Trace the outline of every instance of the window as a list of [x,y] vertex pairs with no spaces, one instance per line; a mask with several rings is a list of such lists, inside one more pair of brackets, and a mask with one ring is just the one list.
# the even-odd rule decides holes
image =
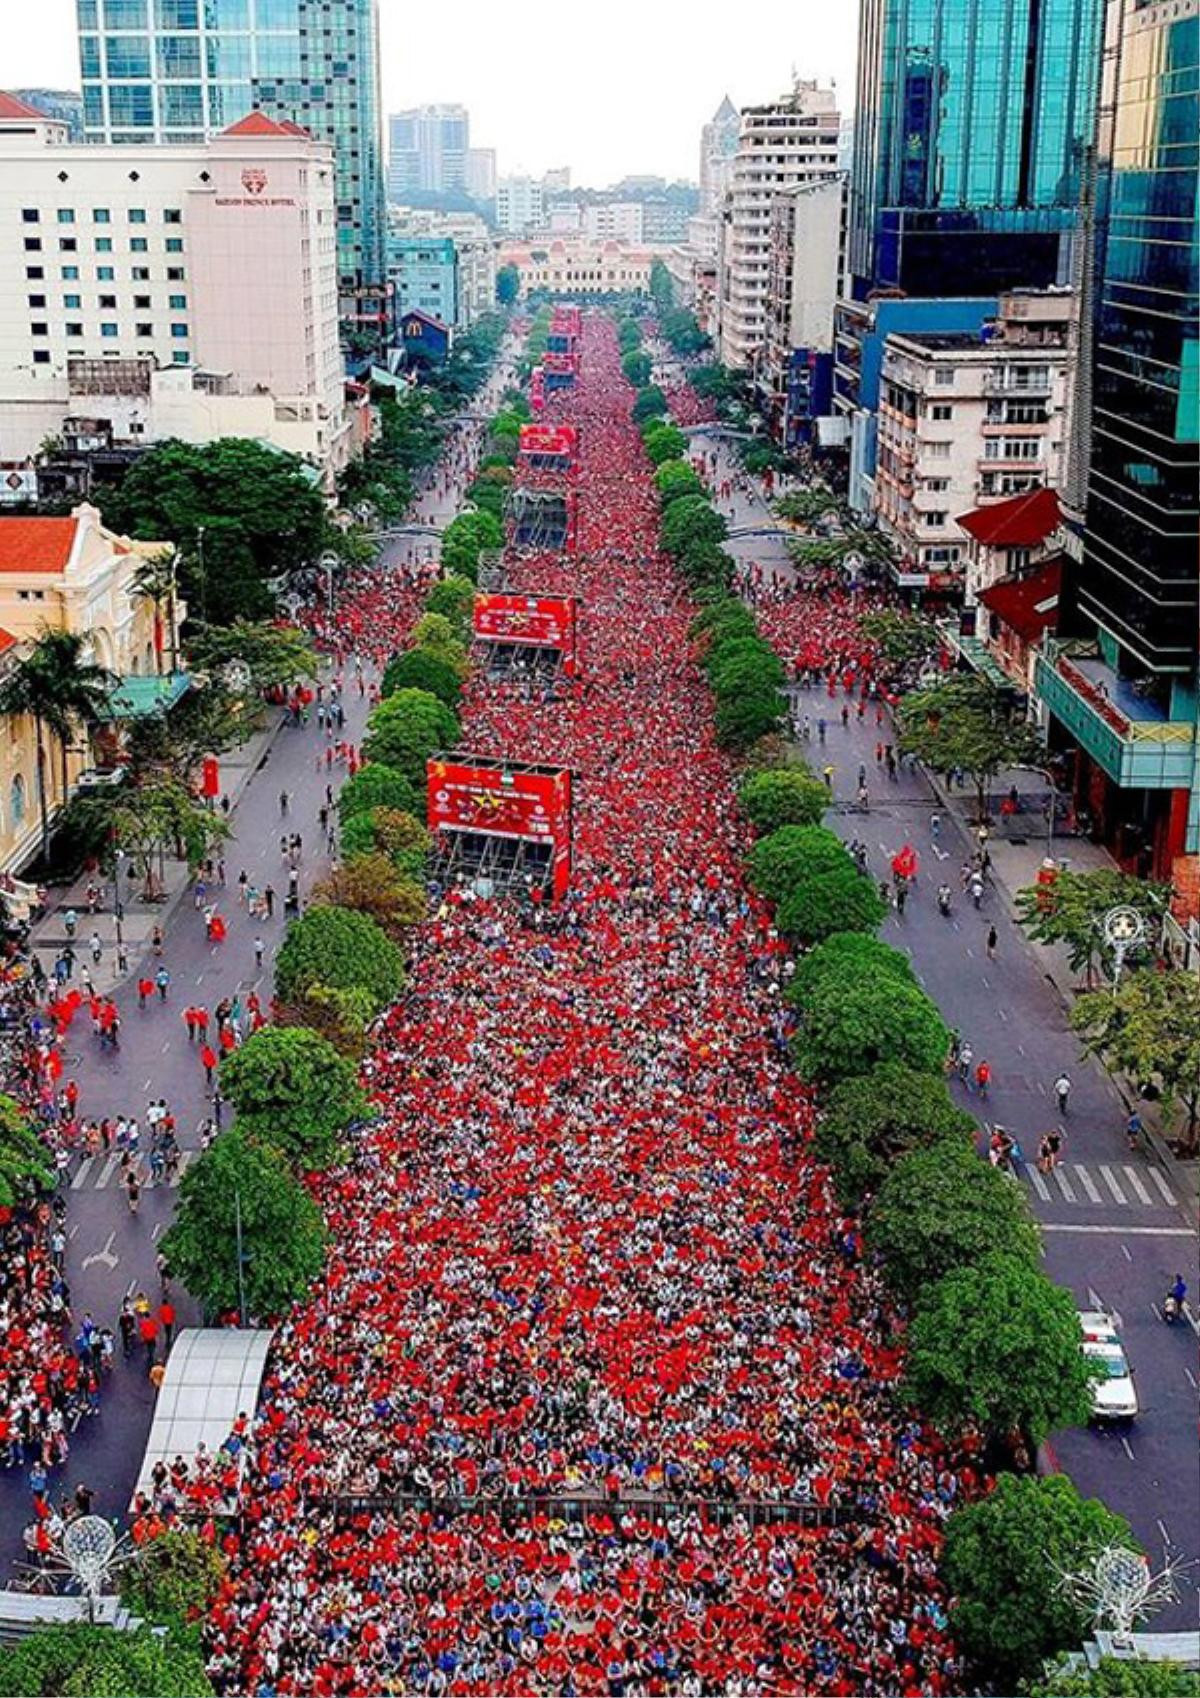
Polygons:
[[1011,438],[1003,437],[986,440],[984,458],[988,460],[1003,460],[1036,461],[1041,459],[1042,442],[1040,438]]
[[939,421],[946,421],[951,419],[953,415],[953,408],[950,404],[942,403],[934,403],[929,406],[928,415],[931,419]]
[[923,444],[923,453],[925,457],[935,460],[944,460],[949,458],[951,446],[950,441],[936,441]]
[[39,349],[33,352],[33,363],[42,365],[50,363],[50,355],[48,351]]
[[106,237],[95,238],[94,246],[96,253],[111,253],[113,250],[113,243],[112,238]]
[[[198,9],[200,0],[155,0],[155,15],[159,30],[181,29],[195,30],[199,27]],[[208,17],[209,27],[230,27],[223,10],[219,18]],[[239,27],[248,28],[248,20]],[[205,14],[211,11],[211,0]]]
[[180,224],[182,221],[182,214],[180,209],[174,209],[168,208],[164,210],[164,222],[170,224]]
[[939,367],[934,369],[934,381],[936,386],[951,386],[954,381],[954,368],[945,368]]
[[57,223],[68,225],[74,224],[75,220],[75,214],[73,209],[67,208],[59,208],[57,211]]
[[83,337],[83,327],[81,323],[75,322],[65,324],[66,333],[68,337],[75,338]]
[[146,322],[138,322],[135,327],[135,333],[137,337],[145,339],[153,336],[153,327],[152,323]]
[[132,208],[128,212],[128,222],[132,224],[146,224],[146,209]]
[[170,310],[177,311],[182,311],[187,309],[187,296],[180,294],[171,294],[168,299],[168,305]]
[[60,267],[60,278],[64,281],[74,281],[79,279],[79,268],[75,265],[64,265]]
[[46,298],[45,294],[30,294],[28,297],[28,304],[30,308],[39,309],[46,307]]
[[183,239],[178,237],[168,237],[165,241],[165,251],[169,253],[182,253],[184,249]]
[[76,252],[78,248],[78,242],[76,238],[71,237],[69,238],[60,238],[58,244],[60,252]]
[[922,550],[922,560],[925,565],[952,565],[957,563],[960,557],[960,550],[958,546],[949,545],[929,547]]
[[22,211],[22,219],[24,223],[33,224],[40,222],[40,213],[38,209],[32,208],[24,208]]
[[109,77],[115,79],[137,79],[148,78],[151,73],[150,43],[145,35],[127,35],[123,36],[107,35],[106,40],[107,68]]
[[43,279],[45,274],[44,267],[40,265],[26,266],[25,273],[27,280],[39,280]]
[[96,268],[96,277],[98,281],[112,281],[115,277],[115,271],[113,267],[105,265]]
[[111,214],[110,209],[104,208],[94,208],[92,212],[93,223],[98,224],[107,224],[111,223]]
[[75,293],[63,295],[63,306],[65,310],[80,310],[82,303],[81,295]]
[[185,269],[182,267],[167,267],[166,272],[166,277],[168,281],[185,281]]
[[173,364],[182,365],[188,365],[191,356],[185,351],[174,351],[172,357]]
[[130,248],[131,252],[140,253],[146,253],[149,249],[148,239],[143,237],[135,237],[130,239]]
[[150,268],[143,266],[136,266],[131,268],[131,277],[133,281],[138,282],[150,281]]
[[924,478],[923,484],[926,491],[932,493],[938,493],[946,491],[949,487],[949,478],[934,477],[936,478]]
[[134,308],[138,310],[150,310],[151,306],[151,297],[148,295],[135,295],[133,299]]
[[177,323],[171,324],[171,334],[173,338],[180,339],[185,339],[188,335],[188,327],[186,323]]
[[10,788],[9,810],[14,829],[23,823],[26,812],[27,800],[26,783],[23,775],[19,773],[12,780]]
[[103,339],[115,339],[118,335],[118,325],[113,322],[105,322],[100,325],[100,333]]
[[101,294],[98,299],[98,305],[101,310],[116,310],[117,300],[115,294]]
[[48,325],[44,322],[35,322],[31,324],[31,334],[36,337],[48,336]]
[[948,514],[946,510],[933,510],[921,515],[922,524],[930,528],[943,528],[947,522]]

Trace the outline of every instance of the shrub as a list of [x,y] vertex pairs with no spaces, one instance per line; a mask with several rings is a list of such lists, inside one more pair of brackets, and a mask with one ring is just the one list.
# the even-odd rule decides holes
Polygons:
[[[830,1166],[839,1197],[844,1207],[857,1211],[867,1195],[875,1192],[898,1161],[911,1150],[952,1138],[972,1150],[978,1126],[972,1116],[955,1105],[948,1091],[944,1075],[918,1072],[894,1062],[882,1064],[863,1076],[847,1077],[833,1088],[817,1121],[814,1146],[818,1158]],[[868,939],[846,934],[846,940],[877,943]],[[822,947],[826,949],[845,940],[836,937]]]
[[[797,1065],[807,1078],[834,1082],[866,1072],[884,1062],[897,1062],[917,1072],[937,1072],[944,1064],[949,1045],[949,1034],[936,1007],[918,987],[886,979],[837,983],[837,987],[806,1002],[802,1025],[792,1042]],[[788,900],[797,901],[803,891]]]
[[825,785],[803,768],[792,767],[747,774],[739,787],[739,804],[759,833],[768,834],[785,825],[818,825],[830,803],[830,795]]
[[366,993],[375,1014],[399,997],[405,982],[403,962],[398,948],[369,916],[347,909],[317,904],[289,926],[276,960],[276,985],[279,996],[288,1003],[310,991],[313,986]]
[[419,689],[435,696],[453,710],[461,696],[462,684],[457,670],[438,654],[424,648],[413,648],[396,655],[388,664],[381,680],[381,696],[385,699],[401,688]]
[[375,707],[369,716],[363,750],[368,763],[378,763],[402,773],[414,787],[424,785],[428,760],[438,751],[452,747],[460,737],[459,723],[453,712],[428,691],[407,688],[398,690]]
[[391,808],[412,814],[418,811],[418,794],[424,794],[424,775],[420,776],[420,791],[403,773],[380,763],[367,762],[343,787],[338,796],[339,815],[344,831],[350,819],[379,807]]

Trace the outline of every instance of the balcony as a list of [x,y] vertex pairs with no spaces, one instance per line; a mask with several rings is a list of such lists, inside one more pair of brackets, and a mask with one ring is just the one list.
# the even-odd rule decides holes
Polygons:
[[1095,655],[1068,656],[1055,643],[1048,643],[1036,660],[1035,690],[1048,709],[1115,782],[1125,788],[1170,789],[1190,787],[1194,770],[1196,728],[1192,722],[1167,720],[1154,705],[1134,695],[1125,681]]
[[1052,387],[1051,373],[1031,368],[1010,366],[986,371],[983,377],[983,389],[985,394],[1009,397],[1049,397]]

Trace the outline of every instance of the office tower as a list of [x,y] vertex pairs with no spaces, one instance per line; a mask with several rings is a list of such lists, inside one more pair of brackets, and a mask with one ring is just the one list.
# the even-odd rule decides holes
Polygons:
[[741,114],[741,131],[722,220],[719,268],[719,352],[724,364],[747,367],[762,354],[765,344],[771,234],[771,209],[774,196],[795,185],[836,175],[839,120],[833,90],[820,88],[814,81],[797,81],[790,94],[771,104],[746,108]]
[[388,197],[393,204],[403,204],[407,196],[416,193],[465,193],[469,146],[469,114],[462,105],[443,104],[422,106],[392,115],[389,120]]
[[72,141],[82,141],[84,137],[82,94],[76,91],[44,88],[26,88],[12,91],[16,98],[27,103],[41,112],[66,124]]
[[469,148],[466,159],[465,184],[467,194],[473,199],[485,203],[495,202],[496,194],[497,172],[497,157],[495,148]]
[[1099,0],[863,0],[860,24],[849,259],[853,294],[863,300],[872,289],[901,289],[910,296],[983,295],[1016,286],[1044,287],[1068,281],[1081,179],[1093,129],[1099,52]]
[[523,230],[542,228],[545,218],[544,193],[542,181],[533,178],[513,176],[499,179],[497,184],[496,207],[497,224],[502,232],[509,234],[520,234]]
[[1091,358],[1088,489],[1081,557],[1067,561],[1060,635],[1069,646],[1039,660],[1037,688],[1052,717],[1051,740],[1073,753],[1075,797],[1125,865],[1177,877],[1180,857],[1200,855],[1200,725],[1197,718],[1200,518],[1200,353],[1197,283],[1200,243],[1197,209],[1200,121],[1200,5],[1197,0],[1148,5],[1142,0],[1108,0],[1097,142],[1097,236]]
[[740,132],[740,114],[726,95],[710,121],[702,127],[699,165],[700,217],[710,217],[720,209],[729,181]]
[[377,0],[77,0],[86,135],[89,141],[116,143],[199,143],[256,109],[299,124],[334,147],[337,177],[338,268],[343,289],[380,284],[384,276],[385,209],[381,154]]

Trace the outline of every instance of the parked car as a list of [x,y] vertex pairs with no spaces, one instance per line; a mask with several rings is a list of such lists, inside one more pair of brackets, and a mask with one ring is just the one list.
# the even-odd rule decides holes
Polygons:
[[1083,1311],[1079,1316],[1083,1334],[1083,1351],[1085,1358],[1103,1368],[1103,1378],[1097,1378],[1091,1386],[1092,1418],[1096,1421],[1132,1421],[1139,1412],[1138,1399],[1131,1369],[1112,1317],[1101,1311]]

